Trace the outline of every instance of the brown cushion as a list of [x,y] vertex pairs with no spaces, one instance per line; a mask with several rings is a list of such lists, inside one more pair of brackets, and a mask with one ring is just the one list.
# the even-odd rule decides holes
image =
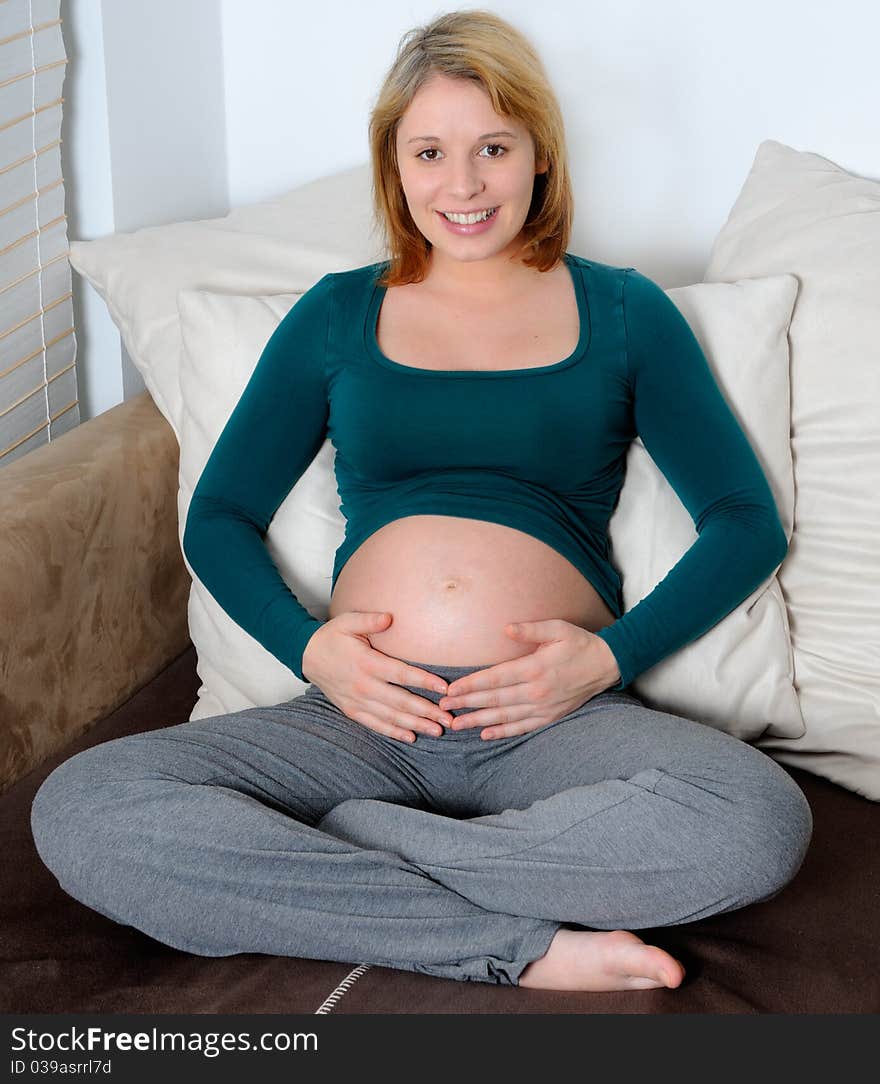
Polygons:
[[178,446],[174,434],[146,391],[115,406],[3,467],[0,501],[0,608],[5,629],[16,631],[0,637],[0,791],[63,749],[163,670],[188,645],[187,602],[192,582],[182,556],[177,534]]
[[[359,965],[252,954],[215,958],[199,957],[168,947],[131,927],[117,924],[69,897],[38,858],[30,832],[29,811],[36,789],[53,768],[81,749],[117,737],[186,721],[194,704],[199,683],[192,646],[126,704],[0,796],[0,846],[8,864],[0,910],[4,981],[0,995],[0,1011],[19,1013],[314,1013],[330,998],[324,1013],[880,1013],[880,805],[814,775],[787,768],[808,797],[814,816],[814,834],[809,853],[795,879],[775,898],[731,913],[680,926],[635,931],[647,942],[659,945],[681,960],[688,974],[679,989],[600,993],[552,992],[453,981],[379,967],[355,970]],[[354,970],[352,979],[336,998],[330,996]]]

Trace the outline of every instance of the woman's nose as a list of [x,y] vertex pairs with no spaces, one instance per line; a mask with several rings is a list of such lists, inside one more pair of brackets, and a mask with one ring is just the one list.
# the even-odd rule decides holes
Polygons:
[[468,163],[452,166],[450,170],[449,187],[450,196],[460,203],[468,203],[482,192],[485,186],[479,175],[479,167]]

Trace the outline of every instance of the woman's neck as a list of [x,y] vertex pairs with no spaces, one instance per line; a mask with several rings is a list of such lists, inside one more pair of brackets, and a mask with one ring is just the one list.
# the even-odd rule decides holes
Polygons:
[[531,290],[540,279],[543,273],[518,261],[513,262],[504,253],[482,260],[468,261],[452,259],[432,252],[424,282],[437,297],[458,298],[464,296],[477,297],[487,302],[509,300]]

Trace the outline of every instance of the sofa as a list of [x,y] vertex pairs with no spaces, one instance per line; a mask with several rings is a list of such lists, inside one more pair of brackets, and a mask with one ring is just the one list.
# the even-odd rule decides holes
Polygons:
[[[803,866],[782,892],[760,904],[684,925],[635,932],[682,960],[687,976],[679,989],[596,993],[541,991],[446,980],[364,964],[247,954],[207,959],[175,950],[85,907],[64,892],[36,853],[30,826],[30,803],[45,776],[76,752],[108,740],[296,695],[296,679],[214,606],[181,553],[181,531],[193,482],[252,369],[260,345],[291,303],[325,273],[366,262],[376,250],[349,240],[368,236],[363,170],[337,176],[219,220],[162,227],[71,245],[71,264],[102,296],[148,389],[5,467],[0,488],[0,673],[0,796],[7,890],[3,896],[3,1011],[18,1013],[875,1013],[880,1011],[880,785],[877,701],[877,546],[847,549],[848,560],[833,560],[824,513],[836,497],[813,498],[818,444],[828,450],[840,405],[852,420],[841,444],[860,448],[863,483],[877,451],[873,406],[877,405],[876,369],[839,346],[830,388],[815,389],[810,351],[817,324],[810,307],[824,284],[782,228],[767,229],[768,216],[792,213],[804,244],[804,177],[822,168],[838,182],[839,215],[849,229],[852,198],[865,210],[856,245],[873,267],[880,247],[880,184],[850,175],[826,160],[768,140],[760,148],[739,200],[714,246],[703,282],[674,297],[698,335],[771,480],[791,547],[780,569],[718,627],[641,677],[633,691],[652,703],[729,730],[772,754],[804,791],[814,815],[814,835]],[[611,533],[629,608],[688,546],[693,527],[636,441]],[[328,573],[340,528],[328,445],[295,487],[266,536],[288,583],[316,617],[326,616]],[[823,301],[822,318],[850,323],[863,295],[876,307],[876,270],[870,283],[856,275],[843,312]],[[861,531],[879,503],[863,484],[853,519]],[[320,242],[308,233],[317,207],[339,209],[328,233],[324,214]],[[833,639],[810,620],[833,598]],[[867,308],[855,331],[875,343],[876,318]],[[823,236],[836,212],[819,184]],[[843,631],[850,601],[857,618],[852,651]],[[845,468],[837,484],[843,502],[854,500]],[[242,271],[244,236],[252,241],[250,266]],[[184,268],[184,253],[197,250],[201,266]],[[789,175],[790,206],[779,179]],[[645,530],[645,506],[657,531]],[[768,234],[780,249],[766,253]]]

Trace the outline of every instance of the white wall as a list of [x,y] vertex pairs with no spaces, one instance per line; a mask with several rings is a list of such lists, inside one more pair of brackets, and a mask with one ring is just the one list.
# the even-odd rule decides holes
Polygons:
[[[81,240],[184,219],[214,217],[228,212],[225,100],[219,2],[211,0],[62,0],[61,10],[68,65],[65,87],[63,163],[66,187],[69,238]],[[74,271],[74,312],[78,349],[78,378],[82,421],[143,390],[143,380],[129,360],[105,304]]]
[[[349,0],[76,0],[65,14],[69,59],[67,94],[77,115],[67,200],[79,210],[69,236],[79,238],[181,218],[212,217],[233,206],[271,197],[316,177],[366,161],[368,111],[403,32],[455,7],[489,7],[527,33],[545,63],[563,110],[578,198],[571,250],[611,264],[637,267],[667,288],[701,280],[712,243],[743,183],[759,143],[767,137],[824,156],[859,174],[880,178],[878,127],[880,8],[873,0],[837,0],[833,7],[783,0],[619,0],[612,4],[591,0],[501,0],[483,5],[391,0],[370,4]],[[119,359],[106,351],[107,316],[96,332],[97,313],[89,306],[79,352],[94,405],[119,401]],[[75,55],[69,38],[70,19],[79,38]],[[98,131],[97,153],[84,133]],[[126,378],[124,395],[140,385]]]
[[[61,154],[69,239],[99,237],[114,231],[113,196],[101,10],[98,0],[77,0],[72,13],[70,0],[61,0],[62,29],[68,61],[63,90],[63,109]],[[123,379],[120,337],[101,298],[72,270],[74,322],[77,351],[77,378],[81,420],[96,416],[123,399]]]

